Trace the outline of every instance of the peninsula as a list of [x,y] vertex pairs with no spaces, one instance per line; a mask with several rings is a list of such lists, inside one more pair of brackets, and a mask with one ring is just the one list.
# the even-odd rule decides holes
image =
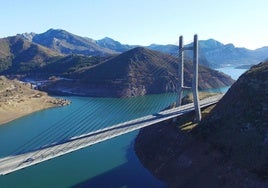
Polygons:
[[4,124],[13,120],[32,113],[41,110],[53,107],[68,105],[71,102],[64,99],[55,98],[48,96],[45,92],[41,92],[37,90],[32,89],[32,85],[28,83],[24,83],[20,81],[16,80],[10,80],[3,76],[0,76],[0,125]]

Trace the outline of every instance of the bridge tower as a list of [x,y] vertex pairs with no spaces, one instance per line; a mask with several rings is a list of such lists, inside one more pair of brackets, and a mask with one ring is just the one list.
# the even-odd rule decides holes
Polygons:
[[[183,40],[183,36],[180,36],[179,41],[179,58],[178,73],[179,79],[178,98],[178,104],[180,107],[182,100],[183,89],[191,89],[193,94],[194,105],[195,109],[196,117],[195,116],[197,122],[201,121],[201,112],[199,103],[198,84],[198,36],[196,35],[194,35],[194,39],[193,46],[191,47],[184,47]],[[189,87],[184,86],[184,51],[187,50],[192,50],[193,52],[193,72],[192,85],[193,86]]]

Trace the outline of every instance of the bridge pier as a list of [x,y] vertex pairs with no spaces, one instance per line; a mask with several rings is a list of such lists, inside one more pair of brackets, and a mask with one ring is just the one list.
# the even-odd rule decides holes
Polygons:
[[[181,106],[183,94],[183,90],[186,89],[191,89],[193,94],[194,105],[195,109],[195,121],[197,122],[201,121],[201,113],[199,100],[198,87],[198,36],[196,35],[194,35],[194,42],[192,47],[184,47],[183,40],[183,36],[180,36],[179,41],[179,54],[178,75],[179,79],[178,98],[178,103],[177,101],[178,106]],[[193,52],[193,71],[192,86],[190,87],[185,87],[184,84],[184,51],[187,50],[192,50]]]

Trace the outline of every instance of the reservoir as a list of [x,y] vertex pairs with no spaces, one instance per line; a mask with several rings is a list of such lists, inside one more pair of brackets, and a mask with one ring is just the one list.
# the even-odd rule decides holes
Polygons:
[[[3,188],[43,188],[54,187],[58,188],[75,187],[95,187],[100,188],[105,187],[114,188],[123,187],[134,188],[139,187],[154,188],[158,188],[166,187],[165,183],[161,182],[151,175],[149,171],[142,166],[135,154],[134,147],[134,140],[139,131],[135,131],[118,137],[45,162],[39,164],[4,176],[0,176],[0,187]],[[44,110],[16,120],[4,125],[0,126],[0,157],[6,156],[32,138],[48,129],[60,127],[64,133],[66,127],[78,128],[87,124],[88,130],[94,130],[94,128],[101,128],[146,115],[155,113],[163,109],[172,103],[177,98],[176,94],[164,94],[162,95],[151,95],[147,96],[123,99],[79,97],[67,97],[72,101],[71,105],[63,107]],[[229,68],[219,70],[228,74],[232,73],[234,79],[237,79],[238,75],[242,74],[245,70]],[[73,132],[69,134],[79,134],[82,132]],[[65,118],[71,118],[66,122]]]
[[231,76],[233,78],[231,79],[237,80],[239,77],[241,75],[246,71],[249,69],[238,69],[234,67],[222,67],[224,68],[215,69],[217,70]]
[[[165,184],[153,177],[141,164],[135,154],[133,144],[138,131],[136,131],[118,137],[60,157],[12,173],[4,176],[0,176],[0,187],[5,188],[28,187],[26,188],[47,187],[108,187],[165,187]],[[32,138],[51,127],[56,127],[61,126],[63,131],[68,127],[77,127],[82,126],[81,119],[84,119],[83,126],[85,123],[89,127],[101,128],[112,125],[149,114],[155,113],[171,104],[176,98],[175,94],[165,94],[122,99],[79,97],[68,97],[73,103],[68,106],[44,110],[16,120],[0,127],[0,157],[6,156],[19,147]],[[67,116],[68,121],[64,120]],[[62,122],[64,122],[64,126],[62,126]]]

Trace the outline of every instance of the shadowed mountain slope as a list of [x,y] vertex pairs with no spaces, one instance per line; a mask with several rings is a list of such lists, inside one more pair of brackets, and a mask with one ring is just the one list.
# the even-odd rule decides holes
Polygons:
[[237,82],[233,85],[220,102],[216,106],[208,117],[204,119],[200,128],[204,137],[212,143],[223,150],[228,156],[240,166],[246,168],[262,177],[268,177],[268,160],[267,162],[268,154],[268,61],[254,66],[240,77]]
[[[175,92],[178,84],[177,65],[178,60],[174,57],[166,54],[140,47],[128,51],[95,66],[90,68],[81,70],[69,75],[68,77],[74,80],[80,80],[79,92],[77,82],[72,84],[76,86],[75,93],[84,93],[85,95],[104,96],[115,96],[124,97],[171,92]],[[229,77],[219,72],[200,66],[199,68],[200,78],[200,89],[220,87],[233,84],[233,80]],[[186,60],[185,67],[185,85],[191,85],[191,72],[192,66],[189,60]],[[60,81],[49,86],[45,89],[61,88],[61,85],[67,85],[66,81]],[[56,88],[54,84],[58,86]]]

